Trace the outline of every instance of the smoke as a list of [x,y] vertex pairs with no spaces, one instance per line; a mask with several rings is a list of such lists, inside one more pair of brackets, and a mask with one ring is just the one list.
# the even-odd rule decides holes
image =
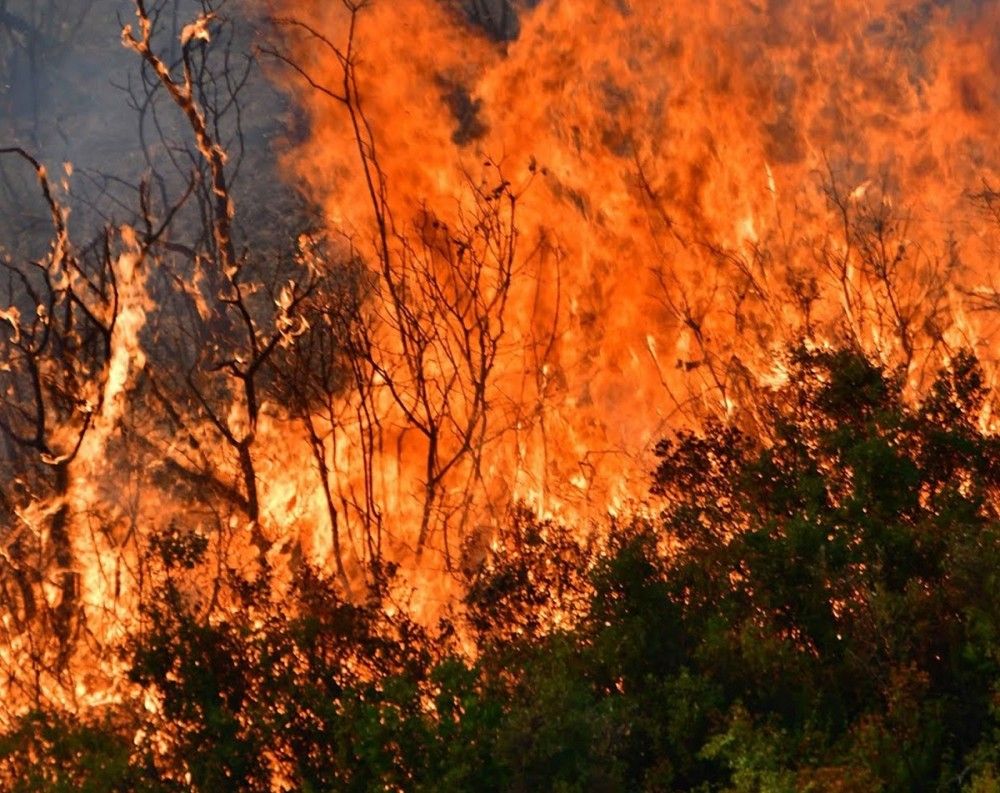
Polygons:
[[[144,177],[155,176],[158,196],[165,206],[189,178],[194,161],[181,117],[121,41],[122,26],[135,20],[135,5],[129,0],[11,0],[0,9],[0,145],[21,147],[35,155],[54,173],[66,162],[74,167],[66,203],[71,208],[73,232],[84,238],[96,233],[104,222],[132,222],[136,209],[136,187]],[[225,70],[239,87],[239,102],[221,114],[221,135],[232,156],[237,195],[259,209],[246,231],[275,228],[276,218],[298,212],[292,188],[283,188],[276,172],[274,142],[295,127],[295,111],[289,99],[262,75],[252,49],[262,24],[251,3],[241,3],[224,26],[217,25],[207,62],[222,82]],[[0,245],[15,253],[37,255],[49,232],[33,175],[19,163],[0,159]],[[181,29],[204,9],[199,0],[172,0],[156,4],[158,45],[173,66],[178,63]],[[216,96],[202,98],[208,103],[223,101],[226,85],[215,85]],[[266,235],[257,234],[255,242],[264,244]]]

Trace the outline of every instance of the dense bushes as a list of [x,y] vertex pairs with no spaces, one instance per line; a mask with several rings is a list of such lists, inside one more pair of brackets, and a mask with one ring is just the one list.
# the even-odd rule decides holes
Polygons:
[[[957,356],[918,406],[903,398],[901,379],[851,351],[802,351],[790,355],[787,385],[764,396],[754,432],[716,425],[661,443],[653,488],[667,506],[657,518],[613,527],[607,542],[588,544],[565,528],[514,515],[495,555],[470,577],[465,616],[429,631],[380,602],[346,603],[329,582],[311,572],[302,573],[289,600],[273,605],[266,576],[241,586],[242,608],[209,620],[189,607],[180,584],[170,583],[148,609],[145,631],[127,648],[133,679],[161,704],[148,709],[115,708],[91,718],[36,712],[0,743],[0,772],[26,789],[270,790],[277,780],[294,790],[660,791],[673,790],[992,790],[996,789],[1000,608],[1000,528],[996,502],[1000,477],[1000,441],[980,428],[986,389],[974,358]],[[460,651],[459,635],[475,645],[475,654]]]

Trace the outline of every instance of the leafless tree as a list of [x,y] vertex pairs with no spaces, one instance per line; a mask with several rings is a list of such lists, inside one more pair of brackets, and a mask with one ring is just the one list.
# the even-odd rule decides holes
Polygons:
[[[300,270],[301,278],[265,284],[258,278],[267,263],[253,261],[253,250],[238,250],[235,238],[236,206],[229,173],[233,164],[221,140],[222,114],[237,106],[242,80],[233,80],[228,54],[222,54],[222,76],[214,75],[207,61],[215,14],[206,11],[182,31],[179,63],[173,69],[154,46],[154,19],[143,0],[136,1],[137,28],[126,26],[122,41],[139,55],[185,121],[195,149],[188,191],[196,199],[198,219],[191,243],[183,243],[165,237],[157,247],[164,260],[158,274],[164,309],[154,344],[170,360],[181,362],[181,366],[151,367],[145,372],[150,392],[174,431],[187,435],[191,449],[200,447],[199,433],[209,427],[218,443],[235,455],[238,489],[228,486],[216,460],[201,454],[199,462],[171,457],[173,468],[195,483],[215,482],[215,493],[224,492],[244,511],[261,558],[271,545],[262,528],[258,477],[254,449],[263,401],[262,388],[266,365],[281,345],[289,344],[305,326],[298,321],[298,311],[320,283],[316,274]],[[241,135],[237,119],[235,135]]]
[[[468,506],[468,498],[446,499],[443,492],[450,477],[467,476],[470,486],[480,475],[480,460],[486,438],[492,377],[505,327],[505,315],[517,253],[516,217],[518,192],[505,178],[500,167],[489,162],[483,179],[468,178],[469,200],[458,210],[455,222],[448,224],[429,206],[412,218],[396,218],[390,200],[390,186],[380,165],[376,135],[365,113],[355,59],[354,40],[358,17],[365,3],[343,0],[350,20],[343,48],[304,22],[292,19],[276,20],[292,32],[302,34],[329,52],[342,69],[338,86],[327,86],[300,63],[277,48],[265,48],[316,89],[342,107],[354,132],[358,164],[369,198],[374,236],[367,259],[374,276],[374,299],[353,330],[352,358],[365,364],[355,370],[355,396],[361,401],[358,416],[365,468],[369,472],[380,454],[385,430],[380,397],[386,392],[404,425],[396,433],[417,432],[422,439],[422,492],[419,523],[412,549],[419,557],[438,529],[446,563],[451,566],[452,546],[449,529]],[[367,506],[378,500],[366,494],[363,520],[378,519],[378,510]],[[377,528],[365,523],[362,530],[369,535]],[[375,487],[365,473],[366,489]]]
[[[77,625],[79,585],[69,499],[71,470],[103,407],[114,333],[122,307],[117,265],[121,245],[115,231],[108,228],[90,245],[79,247],[72,242],[66,224],[66,210],[57,197],[44,166],[24,149],[4,148],[0,155],[17,157],[34,171],[50,214],[53,238],[47,254],[39,260],[22,262],[0,253],[4,289],[0,346],[0,463],[7,488],[0,505],[6,530],[1,539],[4,605],[17,631],[25,629],[36,617],[43,617],[65,650]],[[46,580],[54,580],[60,595],[50,607],[40,587]]]

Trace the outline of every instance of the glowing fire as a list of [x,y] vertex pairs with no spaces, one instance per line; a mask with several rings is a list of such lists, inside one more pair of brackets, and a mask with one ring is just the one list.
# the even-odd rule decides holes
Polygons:
[[[476,189],[509,180],[517,197],[517,252],[503,338],[488,384],[488,426],[482,449],[449,474],[440,502],[434,547],[442,550],[448,520],[467,539],[513,499],[585,521],[644,497],[648,447],[669,428],[715,413],[753,415],[744,384],[780,379],[773,355],[783,341],[803,334],[816,342],[850,337],[894,364],[907,363],[914,384],[952,348],[971,344],[989,361],[993,327],[972,311],[964,290],[987,285],[995,232],[969,196],[994,180],[997,163],[997,7],[909,2],[683,3],[546,0],[522,12],[519,38],[502,44],[472,30],[462,14],[434,0],[375,2],[355,18],[339,3],[305,4],[288,0],[276,12],[307,24],[350,56],[356,92],[349,97],[367,122],[397,238],[387,244],[396,258],[407,244],[435,251],[425,221],[429,215],[451,228],[475,207]],[[311,135],[288,154],[288,164],[324,208],[331,236],[345,236],[383,281],[402,276],[400,270],[379,271],[380,242],[351,117],[344,104],[301,83],[295,94],[309,111]],[[380,393],[382,443],[376,490],[402,547],[413,549],[425,485],[426,442],[393,400]],[[343,93],[345,62],[313,36],[292,25],[293,61],[329,92]],[[357,488],[356,432],[347,422],[335,468],[339,488]],[[398,333],[382,291],[380,348],[398,364]],[[473,507],[460,510],[472,488]]]
[[[587,528],[645,505],[651,444],[670,430],[717,414],[754,422],[753,386],[779,384],[787,376],[776,354],[792,338],[819,345],[846,339],[906,369],[914,387],[957,347],[972,345],[993,376],[997,311],[1000,304],[991,275],[998,217],[1000,90],[1000,8],[996,4],[900,2],[661,2],[657,0],[524,0],[518,38],[501,44],[473,28],[457,6],[440,0],[376,0],[352,14],[348,4],[270,0],[287,48],[270,70],[309,114],[309,137],[287,143],[286,170],[323,207],[325,230],[298,243],[303,270],[358,279],[359,298],[338,338],[349,359],[335,400],[297,415],[273,397],[255,416],[235,397],[215,424],[190,422],[184,438],[148,432],[164,470],[200,455],[239,483],[239,464],[219,434],[252,446],[260,509],[213,514],[211,555],[253,558],[255,545],[273,561],[279,583],[295,554],[322,565],[359,597],[382,561],[403,565],[404,604],[430,621],[456,598],[458,568],[475,565],[489,550],[494,527],[515,501]],[[154,485],[134,494],[112,442],[127,413],[133,429],[155,424],[127,399],[144,357],[140,334],[154,307],[135,233],[124,229],[113,269],[122,291],[108,359],[90,397],[96,413],[59,501],[38,499],[18,517],[39,536],[55,512],[67,505],[87,629],[107,642],[130,625],[135,525],[162,529],[189,506]],[[275,300],[282,346],[309,332],[309,320],[289,314],[296,297],[292,283]],[[200,154],[221,173],[226,153],[210,138],[204,115],[190,108]],[[113,698],[117,659],[102,658],[104,681],[76,688],[79,701]],[[225,225],[213,239],[224,250],[234,209],[220,184],[212,183]],[[17,669],[25,652],[20,637],[0,648],[0,666]],[[211,38],[207,16],[182,30],[186,42]],[[194,314],[212,315],[201,291],[190,286]],[[0,321],[18,327],[13,309],[0,307]],[[173,86],[180,103],[195,95]]]

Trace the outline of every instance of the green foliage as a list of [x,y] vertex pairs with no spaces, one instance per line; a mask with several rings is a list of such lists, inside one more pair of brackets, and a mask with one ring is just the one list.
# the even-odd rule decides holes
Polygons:
[[108,719],[91,723],[83,723],[69,714],[39,711],[25,715],[17,729],[0,738],[0,784],[11,793],[32,793],[36,791],[50,791],[54,793],[99,793],[116,790],[149,791],[166,791],[171,789],[168,785],[159,783],[142,764],[142,758],[135,755],[132,743],[124,733],[123,724]]
[[[269,790],[278,776],[300,790],[530,791],[847,791],[996,790],[1000,764],[1000,572],[1000,442],[980,429],[979,416],[987,395],[976,360],[959,355],[918,405],[904,399],[899,378],[853,352],[792,352],[788,385],[768,395],[756,433],[718,424],[662,442],[653,487],[666,504],[658,518],[615,526],[600,548],[565,528],[517,513],[493,546],[501,548],[469,576],[466,616],[434,633],[420,628],[376,597],[364,604],[345,602],[328,580],[306,571],[280,606],[271,602],[268,576],[237,586],[243,606],[209,617],[197,612],[174,583],[201,558],[197,541],[181,533],[158,541],[170,584],[147,608],[146,628],[130,648],[133,680],[159,697],[159,714],[123,714],[86,726],[49,714],[32,714],[0,744],[0,770],[27,790],[171,788]],[[476,644],[475,654],[460,651],[456,634]],[[166,740],[132,741],[137,729]]]

